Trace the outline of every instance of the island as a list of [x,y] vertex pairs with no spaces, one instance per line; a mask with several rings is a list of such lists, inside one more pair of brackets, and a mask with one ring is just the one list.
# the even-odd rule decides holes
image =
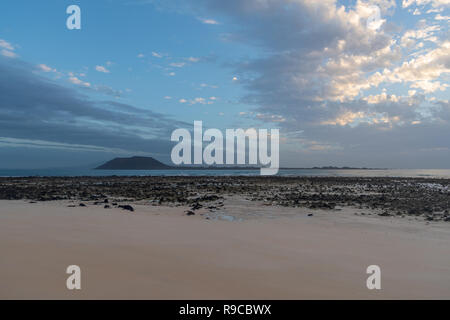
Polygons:
[[115,158],[95,168],[97,170],[162,170],[173,169],[173,167],[167,165],[151,157],[134,156],[127,158]]

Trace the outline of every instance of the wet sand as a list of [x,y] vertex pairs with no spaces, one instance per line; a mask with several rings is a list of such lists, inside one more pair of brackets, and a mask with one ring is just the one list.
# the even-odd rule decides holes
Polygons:
[[37,201],[73,200],[103,202],[104,199],[109,199],[111,203],[126,205],[127,202],[136,201],[151,205],[190,206],[193,211],[206,207],[212,212],[223,208],[223,199],[228,196],[242,196],[251,201],[262,202],[268,206],[278,206],[292,208],[322,209],[331,211],[349,207],[358,208],[361,215],[379,214],[386,217],[393,216],[402,218],[411,217],[426,221],[439,221],[450,222],[450,179],[429,178],[341,177],[292,177],[274,176],[270,177],[250,176],[133,176],[107,176],[103,177],[42,177],[0,178],[0,199],[11,200],[27,199]]
[[[167,206],[163,205],[154,206],[140,201],[128,201],[136,211],[132,212],[113,206],[108,209],[92,201],[85,201],[85,207],[79,207],[79,200],[57,200],[33,203],[28,200],[0,200],[0,299],[309,299],[323,298],[328,299],[450,299],[450,230],[448,222],[419,220],[414,216],[402,218],[396,216],[360,215],[361,209],[348,207],[330,210],[268,205],[263,201],[248,200],[245,196],[225,196],[213,210],[204,206],[195,210],[195,215],[185,215],[192,205]],[[66,267],[74,264],[81,267],[81,290],[66,290]],[[368,290],[366,286],[366,267],[373,264],[381,266],[381,290]]]

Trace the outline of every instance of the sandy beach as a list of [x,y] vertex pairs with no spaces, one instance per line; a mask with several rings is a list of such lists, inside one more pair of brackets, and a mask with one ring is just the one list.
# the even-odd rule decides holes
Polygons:
[[[70,199],[45,201],[15,200],[0,200],[0,299],[446,299],[450,299],[450,229],[447,221],[427,221],[414,216],[391,216],[361,214],[359,207],[336,207],[332,210],[319,208],[280,206],[234,194],[224,195],[212,209],[202,206],[189,215],[193,205],[151,205],[147,202],[128,199],[126,203],[132,205],[134,212],[112,205],[106,210],[103,204],[86,199],[80,207],[80,200]],[[82,290],[67,290],[66,285],[66,267],[77,264],[81,268]],[[381,290],[368,290],[366,286],[366,267],[377,264],[381,269]]]
[[[277,320],[304,316],[308,307],[316,317],[329,310],[332,319],[339,313],[379,316],[396,314],[387,308],[398,303],[399,314],[437,311],[434,300],[450,300],[450,0],[128,0],[26,1],[0,0],[0,302],[10,305],[14,315],[28,309],[34,315],[49,313],[91,315],[79,300],[115,300],[106,304],[95,302],[102,317],[109,312],[118,317],[120,300],[139,300],[144,316],[158,319],[269,318],[269,304]],[[31,308],[22,308],[25,300],[65,300],[59,313],[52,303],[33,303]],[[334,300],[356,300],[362,311],[342,305]],[[136,309],[127,302],[122,311],[127,320]],[[407,305],[390,300],[414,300]],[[322,304],[308,300],[332,300]]]

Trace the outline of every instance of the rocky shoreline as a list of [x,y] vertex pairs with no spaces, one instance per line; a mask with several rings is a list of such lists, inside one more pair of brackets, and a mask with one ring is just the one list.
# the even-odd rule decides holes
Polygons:
[[225,176],[215,177],[207,176],[139,177],[109,176],[105,177],[44,177],[0,178],[0,199],[7,200],[25,199],[32,201],[73,200],[98,205],[123,207],[122,209],[131,211],[127,204],[137,202],[152,205],[189,206],[188,216],[194,214],[196,210],[203,209],[213,211],[223,206],[226,196],[241,196],[248,200],[262,202],[264,205],[327,210],[338,210],[345,207],[351,207],[361,211],[359,214],[364,215],[366,210],[374,212],[380,216],[395,216],[400,217],[411,216],[420,217],[427,221],[441,221],[450,222],[450,179],[418,178],[297,177]]

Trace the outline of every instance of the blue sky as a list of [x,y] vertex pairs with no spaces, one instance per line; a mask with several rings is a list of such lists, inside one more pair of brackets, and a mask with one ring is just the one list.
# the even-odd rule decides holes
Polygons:
[[[20,58],[36,64],[43,64],[65,74],[74,73],[77,79],[93,85],[106,86],[116,93],[120,101],[125,101],[137,106],[193,120],[198,112],[208,112],[208,121],[215,121],[212,125],[216,126],[224,120],[217,115],[225,109],[241,111],[244,106],[237,103],[242,90],[233,83],[233,72],[222,67],[226,62],[252,51],[244,45],[230,45],[217,39],[219,34],[225,32],[223,25],[204,24],[198,17],[157,9],[153,6],[135,4],[131,1],[76,1],[82,11],[82,31],[68,30],[65,26],[66,15],[64,10],[74,1],[45,1],[41,2],[19,1],[2,2],[2,12],[9,12],[2,20],[2,33],[5,38],[14,38],[19,46],[26,45],[20,52]],[[224,100],[235,102],[217,102],[215,107],[192,112],[192,108],[180,108],[179,99],[193,100],[197,98],[209,99],[217,96],[220,90]],[[106,73],[96,71],[96,66],[105,67]]]
[[[449,36],[450,2],[446,0],[369,0],[365,1],[249,0],[147,1],[143,0],[45,1],[4,0],[0,4],[0,162],[1,168],[64,166],[91,163],[117,156],[140,154],[152,155],[168,163],[171,145],[169,132],[178,127],[191,128],[194,120],[202,120],[205,126],[217,128],[279,128],[281,136],[281,166],[347,165],[352,166],[427,168],[450,168],[450,110],[449,101],[450,47]],[[81,8],[82,30],[68,30],[66,8],[74,3]],[[379,24],[370,25],[366,22],[376,13],[375,8],[379,9]]]

